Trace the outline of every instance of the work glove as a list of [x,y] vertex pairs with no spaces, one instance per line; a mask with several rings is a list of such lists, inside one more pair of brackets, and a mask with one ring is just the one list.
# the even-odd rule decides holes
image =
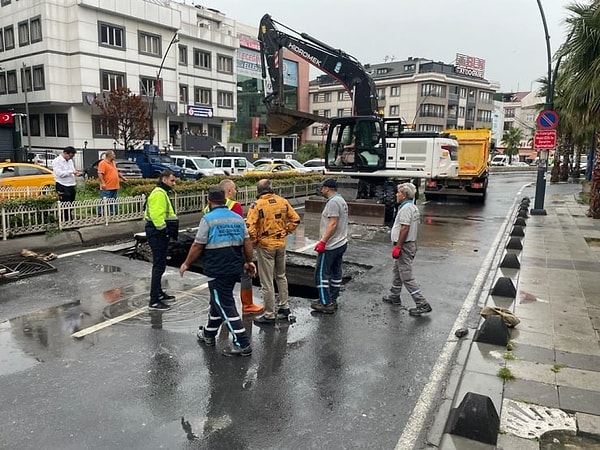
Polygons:
[[391,255],[393,259],[398,259],[400,256],[401,252],[401,248],[396,246],[394,246],[391,252]]
[[325,252],[326,244],[324,241],[319,241],[316,245],[314,249],[317,253],[321,253]]

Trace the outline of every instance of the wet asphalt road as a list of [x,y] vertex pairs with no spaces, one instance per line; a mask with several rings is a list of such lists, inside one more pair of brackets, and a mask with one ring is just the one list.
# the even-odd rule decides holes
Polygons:
[[[488,200],[484,206],[456,200],[423,204],[415,274],[432,305],[433,314],[420,318],[409,317],[405,309],[384,304],[379,300],[391,283],[389,234],[385,228],[353,226],[346,260],[353,265],[354,278],[345,286],[336,315],[314,315],[309,308],[309,299],[294,296],[290,302],[298,321],[261,329],[248,322],[254,352],[250,358],[227,358],[218,353],[228,336],[222,335],[216,348],[205,348],[196,342],[195,331],[207,313],[208,299],[203,275],[188,273],[182,280],[173,267],[166,274],[168,290],[179,297],[172,310],[163,314],[145,312],[76,340],[70,333],[146,306],[150,264],[99,251],[65,257],[53,262],[59,272],[3,285],[0,289],[0,449],[93,449],[116,448],[145,449],[166,448],[215,449],[394,448],[424,387],[460,309],[500,227],[522,186],[535,180],[535,172],[492,175]],[[317,237],[315,224],[307,220],[287,247],[314,257],[311,247]],[[521,195],[533,196],[535,188],[527,186]],[[404,292],[403,303],[413,306]],[[260,303],[260,294],[255,289],[254,298]]]

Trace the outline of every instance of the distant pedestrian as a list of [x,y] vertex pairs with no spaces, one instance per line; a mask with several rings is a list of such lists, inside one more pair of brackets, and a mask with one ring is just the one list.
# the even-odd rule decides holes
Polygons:
[[[113,150],[109,150],[105,153],[105,157],[98,163],[98,176],[100,184],[100,197],[108,199],[116,199],[120,188],[120,180],[125,182],[129,180],[119,172],[115,164],[115,153]],[[114,204],[109,204],[109,213],[114,215]]]
[[204,273],[208,278],[208,285],[210,293],[210,308],[206,325],[198,328],[197,339],[206,346],[214,346],[219,328],[224,322],[232,337],[233,345],[223,350],[224,355],[249,356],[252,352],[249,337],[244,327],[241,316],[237,310],[233,295],[234,287],[239,278],[241,266],[251,277],[256,275],[256,267],[252,260],[252,244],[243,218],[227,208],[225,193],[221,188],[211,188],[208,197],[210,212],[202,217],[194,242],[190,248],[186,259],[180,267],[180,276],[184,274],[195,260],[201,257]]
[[81,172],[75,169],[73,159],[76,153],[76,149],[71,146],[67,146],[60,155],[53,160],[53,171],[56,188],[60,202],[71,202],[75,201],[76,193],[76,177],[81,176]]
[[[300,217],[294,209],[286,199],[275,194],[270,181],[266,179],[260,179],[257,184],[258,199],[249,208],[246,221],[250,237],[256,251],[259,275],[264,304],[264,314],[254,319],[254,323],[261,325],[273,325],[277,319],[287,320],[290,314],[288,284],[286,274],[286,237],[295,231],[300,222]],[[274,277],[277,285],[279,298],[277,313],[275,311],[275,291],[273,282]]]
[[413,261],[417,251],[417,235],[420,216],[418,208],[414,203],[416,188],[413,183],[403,183],[397,186],[396,198],[399,205],[397,214],[391,231],[392,249],[391,255],[393,259],[392,276],[392,285],[389,295],[384,296],[383,300],[394,305],[401,305],[401,290],[404,285],[415,303],[416,307],[409,309],[409,316],[419,316],[431,312],[432,308],[423,295],[420,287],[414,277],[412,270]]
[[148,196],[145,213],[146,224],[145,229],[147,239],[152,251],[153,260],[149,306],[149,310],[165,311],[171,308],[165,302],[175,301],[175,297],[164,292],[162,288],[162,276],[166,269],[168,247],[170,239],[177,238],[178,219],[168,194],[176,184],[176,178],[173,172],[167,169],[160,173],[157,185]]
[[329,178],[324,181],[321,188],[321,193],[327,200],[321,215],[320,228],[320,239],[314,249],[318,254],[315,271],[315,282],[319,296],[318,300],[311,303],[311,308],[316,311],[330,314],[334,313],[338,306],[337,302],[340,292],[343,274],[343,256],[347,249],[348,215],[348,206],[345,200],[337,191],[337,183],[335,179]]
[[[243,314],[255,314],[263,311],[263,307],[260,306],[253,303],[252,294],[252,277],[250,277],[246,271],[245,272],[241,266],[241,273],[240,277],[241,281],[241,287],[240,294]],[[237,190],[235,182],[230,179],[224,179],[220,181],[219,186],[224,191],[226,198],[226,205],[228,209],[244,217],[244,213],[241,204],[235,200],[236,198]],[[208,205],[203,210],[204,215],[211,210]]]

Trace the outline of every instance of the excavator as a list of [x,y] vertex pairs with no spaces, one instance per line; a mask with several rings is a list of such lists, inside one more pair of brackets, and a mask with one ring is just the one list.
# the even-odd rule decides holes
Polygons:
[[[300,33],[272,19],[269,14],[265,14],[260,21],[258,37],[262,64],[262,76],[267,86],[271,86],[271,93],[265,89],[265,102],[267,109],[267,132],[283,135],[297,133],[316,122],[329,123],[324,153],[325,164],[328,173],[344,175],[358,179],[357,199],[374,199],[385,206],[385,220],[392,220],[396,205],[395,190],[399,182],[411,181],[418,187],[422,178],[434,178],[455,177],[458,172],[457,156],[458,142],[447,134],[424,132],[404,131],[404,124],[401,118],[384,118],[379,112],[376,86],[371,76],[357,59],[340,49],[336,49],[305,33]],[[352,101],[352,115],[330,119],[324,117],[286,108],[283,84],[283,50],[290,51],[339,82],[349,94]]]

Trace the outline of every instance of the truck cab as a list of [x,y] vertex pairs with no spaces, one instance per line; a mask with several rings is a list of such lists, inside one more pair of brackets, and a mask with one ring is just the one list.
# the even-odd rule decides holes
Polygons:
[[185,170],[175,164],[170,156],[165,152],[161,152],[156,145],[145,144],[142,149],[138,150],[132,149],[127,152],[127,158],[133,161],[137,164],[145,178],[157,178],[163,170],[168,169],[172,171],[178,178],[185,178]]

